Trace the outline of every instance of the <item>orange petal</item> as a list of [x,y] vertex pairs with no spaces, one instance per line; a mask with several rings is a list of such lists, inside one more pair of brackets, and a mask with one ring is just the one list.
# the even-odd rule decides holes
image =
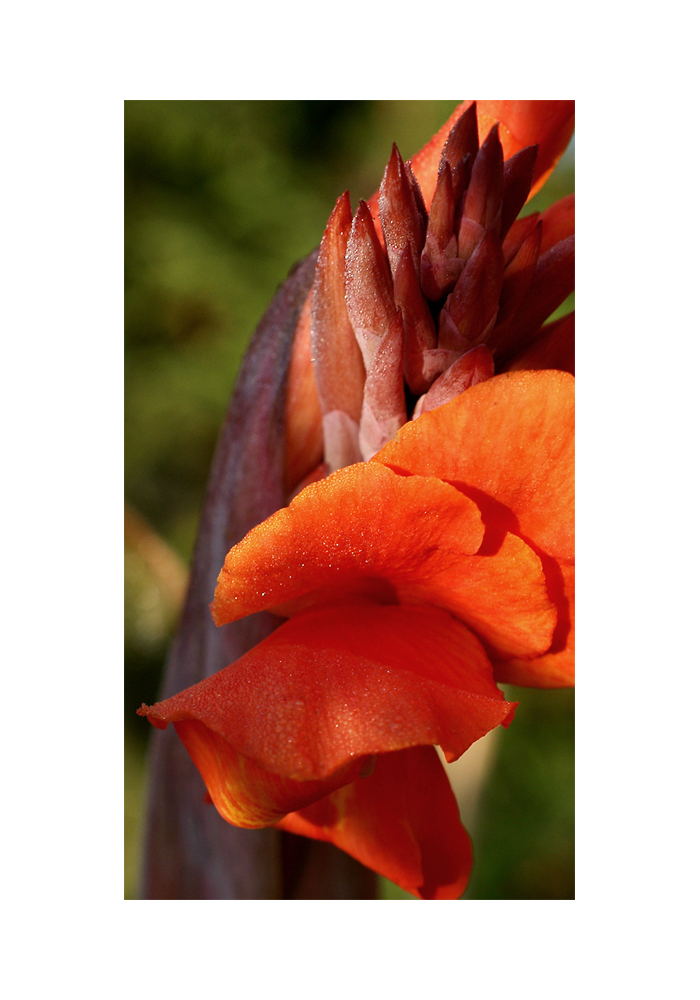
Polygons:
[[474,742],[496,726],[509,723],[514,710],[495,685],[489,661],[478,641],[465,627],[438,609],[359,604],[306,611],[288,622],[234,664],[164,702],[139,711],[160,729],[171,721],[203,776],[212,799],[224,817],[235,825],[253,827],[268,825],[358,777],[369,756],[417,745],[441,744],[448,760],[455,760]]
[[491,655],[527,658],[544,653],[550,646],[557,617],[553,601],[560,597],[550,581],[551,573],[546,577],[540,559],[529,546],[513,534],[506,533],[497,543],[498,547],[494,554],[472,556],[461,566],[454,564],[439,574],[412,582],[407,586],[396,585],[397,596],[404,604],[420,599],[446,609],[466,623],[488,646]]
[[523,148],[537,143],[539,147],[533,186],[530,194],[530,198],[544,185],[570,141],[574,128],[575,101],[483,101],[479,100],[477,106],[480,141],[484,140],[490,129],[496,122],[500,122],[499,134],[503,146],[504,158],[507,159]]
[[526,544],[504,531],[487,554],[476,555],[484,535],[477,506],[456,489],[434,477],[399,476],[381,464],[372,462],[346,468],[304,490],[290,505],[250,532],[228,555],[218,581],[211,614],[218,625],[270,607],[280,614],[291,614],[306,606],[345,599],[351,594],[368,594],[386,603],[430,603],[446,608],[476,630],[502,656],[535,656],[548,649],[556,619],[539,558]]
[[426,572],[477,551],[483,538],[483,525],[477,505],[453,488],[435,479],[399,476],[381,464],[365,463],[343,468],[331,476],[308,487],[286,507],[252,530],[227,556],[216,590],[211,612],[217,625],[275,606],[324,586],[356,584],[359,591],[367,577],[386,581],[413,576],[422,579]]
[[494,660],[494,675],[499,682],[538,688],[557,688],[575,685],[575,645],[574,622],[575,598],[575,573],[573,564],[563,564],[561,568],[563,579],[563,592],[566,608],[555,631],[550,651],[543,656],[529,660],[514,659],[506,661]]
[[364,864],[420,898],[429,899],[458,899],[467,886],[472,866],[471,842],[460,822],[458,809],[446,775],[432,747],[417,747],[378,756],[372,774],[348,785],[299,812],[290,814],[278,825],[281,829],[316,839],[331,842]]
[[407,424],[372,460],[401,472],[427,476],[436,476],[467,491],[481,506],[486,516],[558,559],[573,560],[574,468],[574,379],[566,373],[549,371],[524,371],[500,375],[466,390],[461,396]]

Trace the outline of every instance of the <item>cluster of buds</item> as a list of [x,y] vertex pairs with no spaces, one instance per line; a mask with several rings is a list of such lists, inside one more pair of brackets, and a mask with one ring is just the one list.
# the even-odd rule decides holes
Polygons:
[[455,123],[442,150],[434,195],[428,206],[412,169],[394,145],[376,201],[378,220],[368,203],[361,201],[353,218],[347,191],[338,201],[325,230],[316,268],[311,317],[312,360],[323,418],[325,472],[370,458],[407,422],[499,372],[527,366],[526,357],[553,340],[564,361],[551,366],[568,368],[573,359],[573,317],[545,326],[545,321],[574,289],[573,199],[564,199],[550,212],[517,218],[532,190],[538,147],[532,144],[505,160],[496,124],[479,144],[476,103],[472,103]]

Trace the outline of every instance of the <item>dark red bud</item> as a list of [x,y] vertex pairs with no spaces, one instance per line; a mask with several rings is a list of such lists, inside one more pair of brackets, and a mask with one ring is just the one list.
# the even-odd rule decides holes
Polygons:
[[575,270],[575,236],[570,236],[560,242],[539,257],[535,271],[524,299],[515,317],[511,322],[505,339],[498,345],[497,352],[500,367],[509,364],[514,355],[528,349],[538,335],[543,324],[574,290]]
[[447,162],[443,161],[439,169],[436,189],[429,215],[425,241],[420,263],[420,273],[421,287],[425,296],[432,301],[438,301],[449,290],[453,287],[460,270],[446,264],[448,260],[457,258],[457,240],[454,229],[455,207],[451,169]]
[[472,102],[454,125],[443,148],[442,155],[442,160],[446,161],[453,168],[467,155],[471,156],[472,160],[476,158],[479,148],[479,144],[476,102]]
[[337,202],[326,228],[320,247],[314,280],[311,321],[311,354],[322,413],[341,410],[357,421],[361,411],[365,372],[361,354],[346,307],[345,298],[345,258],[352,222],[349,196],[347,191]]
[[533,182],[538,149],[538,145],[533,145],[524,148],[508,159],[504,164],[503,191],[503,203],[501,221],[501,237],[503,238],[517,218],[518,214],[526,202]]
[[495,328],[490,341],[492,347],[499,344],[499,336],[507,327],[520,306],[529,288],[536,269],[539,256],[542,231],[542,225],[540,221],[505,268],[503,286],[500,299],[500,306]]
[[397,306],[401,309],[404,323],[404,373],[406,381],[411,391],[417,395],[426,391],[430,383],[425,383],[423,355],[426,351],[436,348],[437,339],[435,325],[428,305],[422,293],[409,248],[407,246],[399,261],[395,277],[394,293]]
[[368,460],[385,444],[394,437],[407,418],[403,374],[403,323],[400,310],[396,310],[394,317],[386,334],[382,339],[375,352],[373,362],[367,374],[360,427],[359,440],[363,460]]
[[376,232],[372,216],[366,203],[361,200],[353,221],[346,254],[346,303],[349,317],[364,359],[365,368],[369,370],[379,343],[386,334],[395,316],[396,308],[394,303],[391,273],[387,259]]
[[503,240],[503,252],[506,265],[513,259],[525,240],[529,237],[539,221],[541,217],[539,213],[534,213],[530,215],[516,220]]
[[464,354],[447,369],[435,382],[420,402],[418,409],[420,413],[426,412],[449,401],[473,385],[486,380],[494,376],[494,363],[491,351],[481,345]]
[[406,243],[410,246],[416,268],[419,266],[419,259],[425,238],[425,222],[416,202],[412,184],[395,143],[382,180],[379,195],[379,210],[386,250],[392,273],[395,273],[399,258]]
[[438,347],[464,350],[483,341],[495,323],[503,281],[503,257],[499,241],[493,230],[488,230],[464,268],[444,309],[459,332],[461,340],[455,344],[453,325],[441,316],[438,338]]
[[[476,221],[485,229],[500,223],[503,195],[503,153],[498,133],[498,126],[494,125],[479,150],[475,160],[461,210],[460,217]],[[469,246],[465,254],[460,241],[459,256],[466,256],[474,247]]]

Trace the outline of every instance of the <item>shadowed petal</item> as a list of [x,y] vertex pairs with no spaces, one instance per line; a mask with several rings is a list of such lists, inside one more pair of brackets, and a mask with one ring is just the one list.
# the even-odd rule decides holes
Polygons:
[[571,194],[557,201],[541,214],[543,229],[541,252],[543,253],[563,240],[575,235],[575,195]]
[[540,255],[527,290],[519,307],[517,314],[507,327],[495,350],[498,362],[506,368],[515,352],[520,353],[529,347],[539,332],[543,324],[574,290],[575,274],[575,236],[570,236],[556,244],[550,249]]
[[499,333],[506,330],[521,305],[534,276],[540,251],[542,226],[539,221],[532,232],[524,241],[505,269],[496,325],[489,342],[492,348],[499,343]]
[[575,676],[575,569],[573,563],[561,564],[561,571],[563,579],[563,597],[565,613],[561,617],[554,634],[551,648],[545,655],[529,660],[514,659],[506,661],[494,660],[494,674],[498,682],[540,688],[557,688],[574,685]]
[[556,369],[575,375],[575,316],[573,311],[562,318],[544,326],[530,346],[516,356],[508,367],[508,371]]
[[[455,110],[448,120],[434,136],[411,158],[410,162],[413,173],[421,189],[426,207],[429,211],[435,190],[439,166],[445,144],[458,121],[474,102],[470,101],[463,101]],[[371,209],[378,197],[376,194],[369,202]]]
[[454,171],[466,157],[470,157],[473,162],[479,152],[479,140],[476,102],[463,102],[463,112],[450,131],[442,151],[442,157]]
[[446,291],[452,288],[465,262],[457,258],[457,238],[454,231],[455,203],[451,171],[447,162],[442,161],[438,176],[436,192],[432,202],[428,219],[425,244],[422,250],[419,269],[421,286],[425,295],[433,301],[439,300]]
[[283,830],[330,842],[408,891],[423,899],[458,899],[467,887],[472,865],[472,853],[470,840],[460,821],[456,802],[447,777],[432,747],[417,747],[378,757],[372,774],[353,783],[299,812],[288,815],[278,826]]
[[[421,475],[432,475],[497,501],[504,513],[510,511],[513,517],[502,525],[536,544],[551,556],[568,559],[573,557],[573,457],[574,379],[564,372],[520,372],[503,374],[473,387],[455,399],[404,426],[393,441],[387,444],[374,459],[399,471]],[[447,449],[435,448],[435,441],[452,440],[453,446]]]
[[[500,121],[499,134],[506,160],[527,146],[539,145],[531,197],[543,186],[568,145],[573,133],[575,109],[575,101],[467,101],[461,102],[445,124],[410,161],[414,173],[423,193],[425,204],[429,210],[434,194],[439,166],[444,146],[461,117],[475,102],[479,137],[482,142],[493,126]],[[373,211],[378,197],[376,194],[369,203]]]

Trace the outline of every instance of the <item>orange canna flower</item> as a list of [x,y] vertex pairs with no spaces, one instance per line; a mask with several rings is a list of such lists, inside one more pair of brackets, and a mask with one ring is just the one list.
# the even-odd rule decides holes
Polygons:
[[[467,886],[472,864],[471,845],[435,746],[450,763],[497,725],[509,726],[517,706],[505,700],[498,682],[551,688],[573,684],[573,322],[546,322],[573,288],[573,206],[568,199],[544,214],[517,218],[528,196],[549,175],[573,130],[573,102],[466,102],[410,165],[394,148],[377,198],[352,214],[347,194],[340,198],[325,230],[306,307],[299,310],[291,370],[300,386],[297,411],[286,418],[302,447],[285,456],[290,502],[247,533],[228,553],[218,579],[211,614],[219,627],[266,610],[286,621],[228,666],[153,707],[139,710],[159,729],[171,722],[201,774],[217,811],[235,827],[273,827],[331,843],[421,898],[457,899]],[[317,395],[309,392],[308,366],[312,363]]]

